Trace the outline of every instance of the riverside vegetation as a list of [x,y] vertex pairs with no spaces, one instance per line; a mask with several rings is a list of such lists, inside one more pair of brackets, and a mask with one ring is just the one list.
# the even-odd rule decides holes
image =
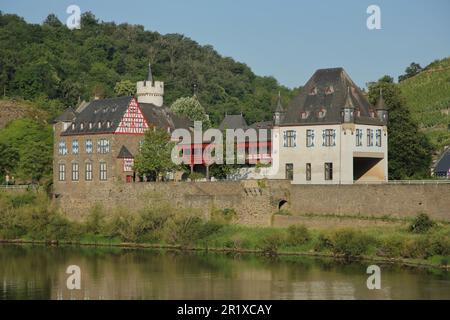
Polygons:
[[450,224],[432,221],[426,214],[421,214],[409,222],[408,227],[376,227],[364,229],[364,232],[355,228],[335,229],[321,231],[308,228],[302,225],[293,225],[288,228],[250,227],[233,224],[236,214],[233,209],[215,210],[211,213],[211,219],[206,220],[190,209],[175,210],[167,205],[147,209],[135,214],[131,214],[119,209],[107,218],[101,207],[94,207],[83,223],[69,220],[55,208],[44,193],[28,192],[21,194],[0,193],[0,240],[5,241],[16,239],[27,241],[43,241],[57,243],[112,245],[121,245],[133,243],[137,246],[152,245],[190,249],[258,252],[269,255],[284,254],[298,254],[327,255],[345,258],[361,258],[391,260],[405,263],[418,264],[448,268],[450,259]]

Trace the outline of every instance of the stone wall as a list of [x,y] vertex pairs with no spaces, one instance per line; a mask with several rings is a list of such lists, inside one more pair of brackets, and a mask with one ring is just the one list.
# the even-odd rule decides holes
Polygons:
[[134,183],[96,184],[95,188],[89,189],[74,184],[68,192],[61,192],[55,201],[69,217],[78,220],[83,219],[95,205],[101,205],[106,211],[111,213],[115,210],[123,210],[134,212],[150,207],[170,206],[176,208],[189,208],[207,217],[215,209],[234,208],[237,214],[238,223],[249,225],[268,226],[272,224],[272,216],[280,209],[286,209],[295,216],[307,213],[353,216],[371,216],[412,217],[423,211],[435,219],[450,221],[450,205],[448,197],[450,193],[450,184],[410,185],[392,185],[388,184],[372,185],[292,185],[286,180],[247,180],[236,182],[176,182]]

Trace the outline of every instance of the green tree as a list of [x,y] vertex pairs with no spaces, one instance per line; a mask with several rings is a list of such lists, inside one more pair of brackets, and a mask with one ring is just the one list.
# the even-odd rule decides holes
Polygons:
[[135,94],[136,84],[129,80],[121,80],[115,84],[114,91],[117,97],[118,96],[131,96]]
[[398,77],[398,81],[400,82],[407,79],[412,77],[416,75],[422,71],[424,69],[418,63],[412,62],[405,70],[405,74],[402,75]]
[[382,89],[383,97],[389,110],[388,133],[388,163],[389,179],[396,179],[421,178],[429,177],[429,170],[431,163],[432,146],[425,135],[419,131],[417,123],[412,118],[409,110],[405,105],[399,87],[391,81],[387,81],[388,77],[383,77],[377,83],[372,83],[369,87],[369,99],[372,104],[375,104],[379,97],[380,89]]
[[191,97],[183,97],[176,100],[171,106],[171,110],[176,114],[180,116],[186,117],[192,121],[203,121],[203,128],[207,128],[210,126],[210,122],[205,110],[201,104],[196,96]]
[[171,153],[175,143],[170,141],[170,136],[168,132],[162,129],[156,128],[152,129],[149,129],[145,134],[144,140],[139,152],[135,159],[134,170],[140,175],[149,176],[153,176],[158,179],[161,174],[178,169],[178,165],[175,165],[171,158]]
[[52,142],[53,134],[51,126],[39,123],[27,118],[12,121],[7,127],[0,131],[0,152],[1,158],[0,165],[0,169],[3,173],[7,172],[24,181],[29,182],[33,180],[40,180],[45,177],[51,175],[52,169]]

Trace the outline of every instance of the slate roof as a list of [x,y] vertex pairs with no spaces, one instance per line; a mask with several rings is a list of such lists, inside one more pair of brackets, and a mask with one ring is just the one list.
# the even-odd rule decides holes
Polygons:
[[434,172],[439,173],[447,173],[450,168],[450,148],[448,149],[447,149],[441,157],[436,163],[435,167]]
[[[361,116],[355,116],[355,123],[382,125],[378,118],[370,116],[370,110],[375,111],[375,109],[368,101],[362,92],[347,74],[343,68],[318,69],[304,86],[300,94],[291,101],[287,108],[286,114],[281,124],[282,125],[321,124],[337,124],[342,122],[341,111],[343,106],[347,104],[352,104]],[[322,117],[319,116],[319,111],[324,111]],[[302,118],[302,113],[307,116]]]
[[[61,135],[95,134],[98,133],[111,133],[115,132],[133,97],[131,96],[120,97],[90,101],[79,113],[74,113],[75,118],[71,121],[76,127],[69,126]],[[144,116],[149,124],[157,127],[164,128],[170,127],[171,129],[180,128],[188,128],[192,126],[191,121],[177,116],[170,111],[167,107],[159,107],[152,104],[140,103],[139,104]],[[89,128],[89,123],[92,123],[92,128]],[[97,128],[100,121],[101,127]],[[106,126],[109,121],[110,127]],[[80,127],[83,122],[83,129]]]
[[76,117],[75,112],[72,107],[68,107],[63,113],[54,120],[55,124],[57,122],[72,122],[75,118]]
[[244,130],[248,128],[247,122],[246,121],[242,115],[242,114],[238,115],[226,115],[219,127],[220,130],[232,129],[236,129],[240,128]]
[[125,158],[134,158],[130,151],[123,145],[122,146],[117,157],[118,158],[122,159]]

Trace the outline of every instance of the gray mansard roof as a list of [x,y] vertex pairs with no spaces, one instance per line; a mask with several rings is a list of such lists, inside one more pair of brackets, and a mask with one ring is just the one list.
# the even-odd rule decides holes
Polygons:
[[[74,127],[70,126],[61,134],[66,135],[90,134],[103,133],[113,133],[115,132],[133,97],[131,96],[112,98],[90,101],[79,113],[75,112],[71,120]],[[152,104],[142,103],[138,103],[145,118],[149,124],[162,128],[188,128],[192,125],[189,120],[179,117],[174,114],[166,107],[159,107]],[[66,111],[65,113],[56,119],[56,121],[64,121],[60,118],[71,118],[70,113]],[[100,121],[101,127],[97,127]],[[89,123],[93,124],[91,129]],[[109,121],[109,128],[107,124]],[[83,129],[81,126],[83,123]]]
[[246,130],[248,127],[247,123],[242,114],[238,114],[240,115],[226,115],[219,127],[220,130],[232,129],[236,129],[240,128]]
[[[347,74],[343,68],[318,69],[305,85],[298,96],[294,98],[288,106],[281,125],[316,124],[336,124],[342,122],[341,112],[343,107],[348,104],[355,108],[355,123],[382,125],[376,116],[375,107],[372,106],[362,92]],[[375,113],[374,117],[370,116],[371,111]],[[323,111],[321,117],[319,111]]]

